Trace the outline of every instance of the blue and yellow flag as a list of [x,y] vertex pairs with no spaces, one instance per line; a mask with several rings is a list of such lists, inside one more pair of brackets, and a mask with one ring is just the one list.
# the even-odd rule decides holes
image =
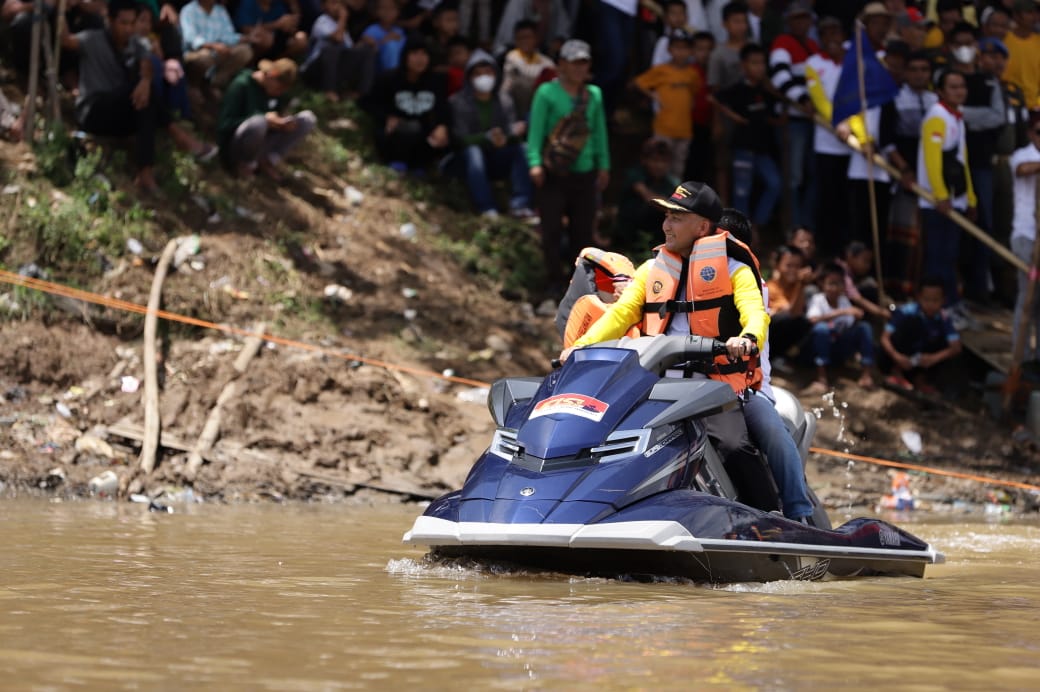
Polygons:
[[894,99],[900,88],[878,59],[861,25],[857,24],[856,29],[859,34],[858,45],[862,47],[866,105],[861,104],[859,90],[856,42],[854,40],[852,50],[847,51],[843,61],[842,68],[833,98],[832,124],[836,125],[848,118],[870,108],[882,105]]

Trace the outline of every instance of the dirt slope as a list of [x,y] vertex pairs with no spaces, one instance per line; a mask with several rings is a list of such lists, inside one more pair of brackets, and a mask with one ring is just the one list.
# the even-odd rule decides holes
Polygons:
[[[195,494],[228,500],[377,498],[394,500],[431,496],[459,485],[493,430],[483,399],[470,386],[367,364],[359,357],[486,382],[501,376],[543,374],[558,347],[551,317],[535,315],[531,303],[503,298],[502,280],[477,275],[441,242],[475,226],[471,216],[415,200],[407,182],[377,179],[366,186],[365,171],[354,162],[344,174],[365,193],[357,207],[345,197],[339,173],[310,162],[313,150],[294,163],[296,173],[280,188],[267,181],[217,181],[239,210],[214,222],[207,204],[156,200],[157,218],[166,231],[146,240],[145,252],[109,258],[113,268],[89,288],[105,296],[145,305],[157,257],[167,237],[198,231],[201,249],[168,278],[163,289],[165,310],[243,329],[263,323],[268,333],[310,345],[310,349],[268,343],[237,379],[237,393],[224,406],[219,438],[193,484]],[[183,488],[186,456],[225,385],[237,375],[231,365],[243,343],[240,337],[178,324],[166,326],[161,409],[165,442],[156,472],[146,478],[136,466],[143,415],[140,392],[122,391],[142,379],[141,316],[63,300],[50,310],[0,324],[0,480],[11,490],[39,489],[64,495],[88,495],[88,481],[105,470],[116,472],[121,495]],[[846,381],[840,385],[835,405],[805,398],[806,407],[821,409],[819,446],[890,458],[907,454],[898,433],[911,428],[923,435],[924,454],[919,463],[1040,482],[1035,447],[1011,443],[1008,431],[968,410],[919,404],[882,390],[863,395]],[[818,456],[810,463],[810,478],[831,507],[872,504],[889,484],[885,470],[860,463],[849,475],[845,462]],[[920,495],[934,504],[985,500],[990,489],[975,483],[920,476],[915,482]],[[14,243],[0,259],[10,269],[32,259],[24,244]],[[480,232],[522,234],[530,231],[504,224]],[[344,300],[325,297],[328,285],[345,287]],[[10,301],[26,300],[28,294],[0,286]],[[1008,499],[1029,507],[1029,493],[1012,492]],[[803,382],[796,377],[785,381],[797,392]],[[9,161],[25,155],[7,150]]]

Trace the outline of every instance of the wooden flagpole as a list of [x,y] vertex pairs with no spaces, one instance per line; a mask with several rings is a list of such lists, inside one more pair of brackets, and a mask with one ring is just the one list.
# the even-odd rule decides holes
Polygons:
[[879,226],[874,175],[873,147],[867,113],[868,109],[865,81],[865,66],[863,50],[863,34],[865,30],[861,21],[857,18],[855,24],[855,45],[859,96],[861,109],[860,114],[863,121],[866,140],[863,153],[867,167],[867,181],[874,254],[874,263],[879,294],[882,303],[888,302],[885,296],[882,267],[882,259],[880,248]]
[[33,4],[32,16],[29,81],[28,88],[28,95],[23,124],[23,141],[31,145],[35,128],[35,112],[39,78],[39,62],[40,58],[42,21],[44,21],[42,0],[35,0]]
[[[1013,350],[1012,365],[1004,384],[1002,404],[1005,416],[1010,413],[1015,395],[1019,388],[1025,350],[1030,338],[1031,326],[1033,319],[1033,306],[1036,299],[1037,268],[1040,263],[1040,233],[1036,233],[1034,239],[1030,269],[1026,272],[1027,282],[1022,311]],[[1036,203],[1034,211],[1034,217],[1037,228],[1040,229],[1040,173],[1035,180],[1036,192]]]

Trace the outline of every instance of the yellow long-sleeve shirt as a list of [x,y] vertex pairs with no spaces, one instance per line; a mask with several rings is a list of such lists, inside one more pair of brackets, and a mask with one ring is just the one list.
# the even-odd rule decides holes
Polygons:
[[[966,207],[976,207],[977,201],[971,178],[967,156],[964,122],[940,102],[932,106],[927,113],[922,125],[919,147],[918,168],[917,176],[922,186],[931,191],[937,200],[949,199],[950,195],[943,172],[943,151],[957,150],[957,158],[963,166],[966,183],[966,193],[952,200],[954,206],[962,210]],[[922,198],[919,203],[922,208],[934,207]]]
[[[649,260],[639,267],[632,281],[623,293],[574,345],[575,348],[619,338],[625,334],[631,326],[641,324],[646,294],[646,280],[654,260]],[[730,272],[734,302],[740,315],[741,333],[754,335],[759,344],[765,344],[769,321],[764,305],[760,286],[754,272],[747,265],[730,260],[730,264],[739,266]]]

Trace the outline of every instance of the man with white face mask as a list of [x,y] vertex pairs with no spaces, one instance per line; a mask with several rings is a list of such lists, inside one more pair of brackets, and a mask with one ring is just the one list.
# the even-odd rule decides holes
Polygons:
[[[1003,94],[999,78],[978,68],[978,45],[975,28],[966,23],[959,23],[952,29],[950,41],[952,61],[951,68],[965,76],[967,96],[962,108],[963,118],[966,128],[967,153],[973,185],[978,201],[978,225],[992,234],[993,226],[993,164],[997,142],[1006,122]],[[964,292],[967,299],[983,302],[988,300],[991,283],[988,248],[980,242],[972,238],[965,241],[963,257],[971,258],[964,265]]]
[[510,212],[515,218],[531,219],[535,215],[531,209],[532,185],[527,166],[523,138],[526,133],[526,123],[517,118],[511,98],[496,88],[498,79],[496,63],[488,53],[478,49],[471,56],[466,69],[466,86],[449,99],[452,116],[452,136],[456,146],[456,156],[463,169],[463,173],[475,207],[486,218],[496,218],[498,214],[491,188],[491,181],[508,178],[511,182]]

